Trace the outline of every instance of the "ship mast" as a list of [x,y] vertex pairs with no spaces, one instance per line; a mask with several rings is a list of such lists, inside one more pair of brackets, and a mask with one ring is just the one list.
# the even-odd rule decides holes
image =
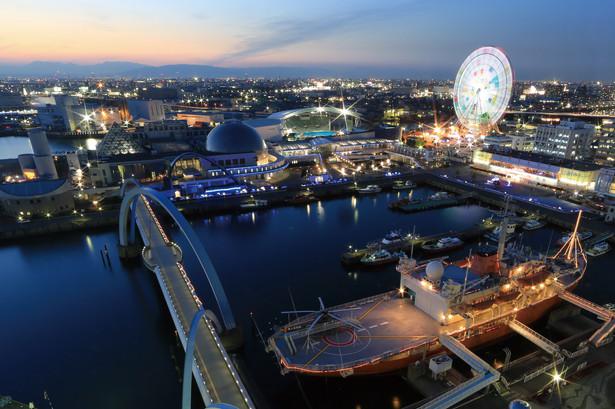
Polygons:
[[556,258],[562,254],[566,260],[570,261],[574,259],[575,267],[578,267],[578,254],[583,252],[582,246],[580,240],[578,236],[578,230],[580,223],[582,215],[582,210],[579,210],[578,215],[573,232],[571,234],[568,239],[555,255],[554,258]]

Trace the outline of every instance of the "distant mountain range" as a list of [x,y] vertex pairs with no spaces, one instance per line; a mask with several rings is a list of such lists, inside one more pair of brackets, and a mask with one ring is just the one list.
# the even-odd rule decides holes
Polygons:
[[188,64],[180,64],[156,66],[120,61],[87,65],[71,63],[40,61],[35,61],[27,64],[19,65],[0,64],[0,77],[45,77],[68,78],[103,77],[128,78],[187,78],[194,77],[217,78],[233,77],[240,78],[290,78],[323,77],[365,78],[370,77],[393,78],[447,78],[454,74],[440,70],[428,72],[417,72],[410,69],[402,68],[340,66],[332,68],[312,67],[273,66],[269,67],[220,67],[208,65]]

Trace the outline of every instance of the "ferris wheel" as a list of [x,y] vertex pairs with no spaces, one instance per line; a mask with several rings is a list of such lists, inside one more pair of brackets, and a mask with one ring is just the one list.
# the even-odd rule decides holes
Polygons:
[[506,55],[501,49],[493,47],[481,47],[470,54],[462,64],[457,74],[454,86],[454,108],[459,121],[465,128],[474,133],[483,134],[492,129],[503,115],[511,97],[513,80],[513,73],[511,65]]

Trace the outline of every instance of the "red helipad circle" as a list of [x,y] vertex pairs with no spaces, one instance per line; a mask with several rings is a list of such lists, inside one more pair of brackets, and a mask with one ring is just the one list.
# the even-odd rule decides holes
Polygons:
[[346,328],[342,328],[335,331],[335,333],[326,335],[323,336],[323,341],[327,344],[331,346],[337,347],[348,346],[354,344],[357,338],[355,333],[352,329]]

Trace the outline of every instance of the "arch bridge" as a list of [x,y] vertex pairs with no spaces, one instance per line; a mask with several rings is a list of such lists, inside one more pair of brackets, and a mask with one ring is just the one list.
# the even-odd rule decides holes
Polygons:
[[[133,179],[128,179],[121,188],[123,198],[120,209],[119,224],[119,242],[120,250],[136,246],[136,231],[139,231],[145,246],[141,252],[145,265],[155,273],[181,342],[186,352],[186,373],[192,372],[207,408],[222,402],[241,409],[252,409],[254,405],[215,327],[219,325],[212,317],[211,312],[206,312],[182,262],[182,249],[170,239],[150,203],[154,203],[173,219],[188,245],[194,253],[203,272],[211,288],[222,322],[224,334],[238,335],[238,328],[227,297],[214,267],[200,240],[188,222],[169,199],[160,192],[151,188],[142,186]],[[183,399],[189,405],[191,380],[185,377]]]

